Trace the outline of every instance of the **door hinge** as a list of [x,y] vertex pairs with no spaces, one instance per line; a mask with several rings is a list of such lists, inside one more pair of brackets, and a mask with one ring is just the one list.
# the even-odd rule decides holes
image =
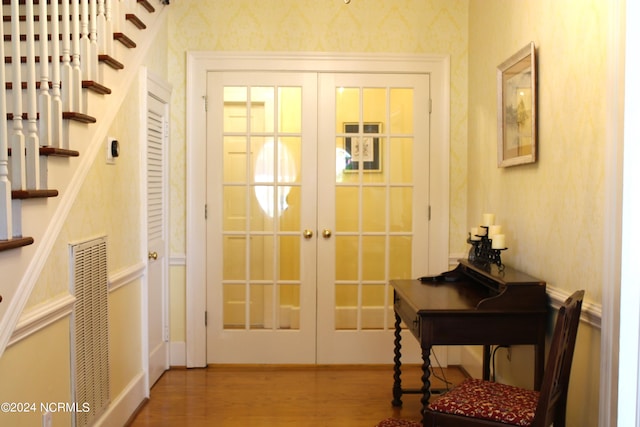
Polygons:
[[432,99],[429,99],[429,114],[433,113],[432,112],[432,106],[433,104]]
[[429,204],[428,211],[428,221],[431,221],[431,207]]
[[205,112],[208,111],[208,97],[205,95],[203,95],[202,98],[204,101],[204,106]]
[[165,325],[164,328],[164,342],[169,342],[170,338],[169,326],[167,325]]
[[208,206],[209,205],[205,204],[204,211],[204,216],[205,220],[208,219]]
[[204,316],[204,320],[205,328],[208,324],[208,313],[209,312],[205,311]]

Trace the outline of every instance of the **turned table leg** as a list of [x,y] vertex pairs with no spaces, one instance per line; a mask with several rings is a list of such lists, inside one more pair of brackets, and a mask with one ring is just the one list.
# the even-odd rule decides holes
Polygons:
[[402,396],[401,377],[401,317],[395,312],[394,351],[394,374],[393,376],[394,380],[392,393],[393,395],[392,405],[395,407],[401,407],[402,403],[401,396]]
[[423,373],[422,378],[422,390],[421,388],[422,396],[421,400],[422,408],[422,422],[424,427],[426,421],[425,419],[426,409],[429,403],[430,395],[430,389],[431,385],[430,380],[430,357],[431,345],[422,348],[422,357],[423,361],[422,368]]

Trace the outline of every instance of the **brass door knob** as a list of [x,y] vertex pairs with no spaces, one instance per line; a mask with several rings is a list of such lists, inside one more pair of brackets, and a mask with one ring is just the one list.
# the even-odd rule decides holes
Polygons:
[[157,260],[158,258],[158,253],[154,251],[155,252],[149,252],[148,254],[148,258],[150,259]]
[[313,231],[308,229],[305,229],[303,233],[303,235],[305,239],[309,239],[313,237]]
[[328,229],[324,229],[322,232],[322,236],[326,239],[330,238],[332,234],[332,231]]

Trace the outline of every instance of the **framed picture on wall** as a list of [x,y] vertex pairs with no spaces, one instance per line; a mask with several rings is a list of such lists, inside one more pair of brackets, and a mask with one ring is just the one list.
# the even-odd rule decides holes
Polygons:
[[536,110],[537,88],[535,46],[532,42],[498,66],[497,75],[498,103],[498,167],[504,167],[537,162],[537,123]]
[[362,168],[363,172],[378,172],[382,171],[380,135],[382,123],[363,123],[363,129],[361,133],[359,127],[359,123],[344,123],[344,132],[347,134],[359,134],[356,136],[347,136],[344,138],[345,144],[344,148],[345,152],[345,172],[357,172]]

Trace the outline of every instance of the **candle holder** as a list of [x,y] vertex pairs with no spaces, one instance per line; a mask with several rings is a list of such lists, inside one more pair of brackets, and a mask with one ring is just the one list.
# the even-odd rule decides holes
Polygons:
[[481,236],[476,234],[476,237],[480,237],[480,240],[471,240],[471,232],[466,242],[472,245],[468,255],[468,260],[474,263],[484,265],[496,264],[500,268],[504,268],[504,267],[501,261],[501,252],[508,249],[504,248],[496,249],[492,248],[492,240],[488,236],[488,226],[480,226],[486,230],[485,234]]

